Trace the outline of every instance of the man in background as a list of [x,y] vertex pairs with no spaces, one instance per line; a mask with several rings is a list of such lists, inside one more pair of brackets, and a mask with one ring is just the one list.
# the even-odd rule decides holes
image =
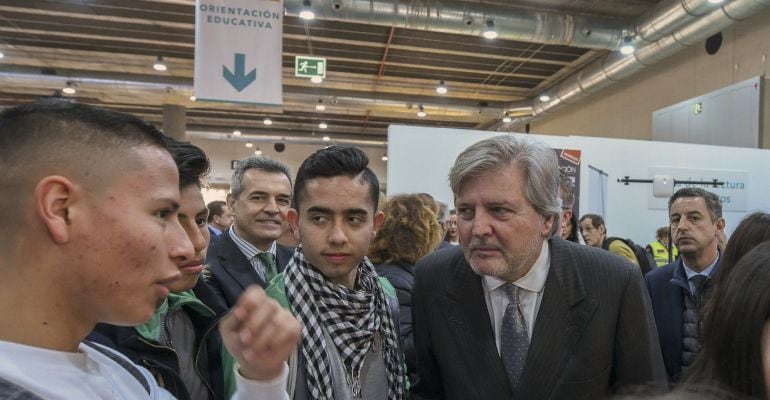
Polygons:
[[227,197],[227,205],[233,213],[234,222],[231,228],[226,231],[218,241],[210,246],[206,260],[212,278],[209,283],[220,293],[228,307],[234,305],[240,295],[249,285],[256,284],[264,288],[273,276],[282,271],[291,256],[293,249],[279,244],[275,241],[284,233],[286,214],[290,207],[292,186],[289,170],[282,162],[262,156],[252,156],[240,161],[231,179],[231,192]]
[[207,219],[208,227],[212,240],[215,241],[232,225],[233,221],[232,213],[225,201],[220,200],[216,200],[208,203],[207,207],[209,214]]
[[639,262],[633,250],[625,243],[621,240],[608,240],[607,231],[603,218],[596,214],[585,214],[580,218],[579,223],[580,232],[586,245],[605,249],[612,253],[624,258],[636,265],[639,266]]
[[703,306],[706,302],[713,288],[711,277],[718,268],[720,252],[718,248],[718,238],[723,233],[725,221],[722,215],[722,207],[719,197],[715,194],[699,188],[683,188],[674,193],[669,200],[669,219],[673,243],[679,250],[681,258],[672,263],[648,273],[645,277],[651,299],[663,357],[670,383],[676,383],[681,379],[682,373],[693,361],[699,349],[698,334],[698,324]]

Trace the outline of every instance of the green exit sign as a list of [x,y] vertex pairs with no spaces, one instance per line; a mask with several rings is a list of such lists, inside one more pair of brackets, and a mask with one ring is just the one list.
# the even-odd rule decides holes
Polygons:
[[295,56],[295,76],[300,77],[309,77],[311,78],[317,76],[322,78],[326,78],[326,59],[321,57],[299,56]]

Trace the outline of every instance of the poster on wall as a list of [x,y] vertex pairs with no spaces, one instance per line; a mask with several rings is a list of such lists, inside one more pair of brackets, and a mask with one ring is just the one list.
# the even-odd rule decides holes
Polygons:
[[575,186],[575,198],[573,208],[573,214],[578,217],[580,216],[579,210],[580,210],[579,200],[580,188],[580,172],[581,150],[573,149],[554,149],[557,155],[560,171],[567,175],[571,179]]

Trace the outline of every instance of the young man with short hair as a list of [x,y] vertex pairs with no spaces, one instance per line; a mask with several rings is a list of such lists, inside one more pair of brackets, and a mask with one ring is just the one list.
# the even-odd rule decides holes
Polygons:
[[366,257],[369,245],[385,216],[377,210],[379,185],[376,176],[368,167],[368,157],[360,150],[350,147],[331,146],[316,152],[304,161],[298,172],[294,192],[294,206],[288,213],[289,221],[301,242],[284,273],[273,280],[266,292],[294,311],[303,324],[303,341],[298,353],[290,361],[291,375],[295,384],[288,389],[294,399],[405,399],[405,375],[397,325],[398,302],[393,287],[385,280],[377,277],[374,267]]
[[[182,278],[178,263],[193,256],[194,250],[177,217],[180,202],[178,170],[167,149],[167,139],[157,129],[135,117],[63,100],[48,99],[5,110],[0,116],[0,187],[14,196],[0,196],[0,280],[0,350],[0,398],[93,399],[168,399],[172,395],[160,388],[148,372],[109,348],[83,340],[96,324],[137,325],[146,322],[169,293],[169,287]],[[230,315],[222,321],[220,332],[227,347],[238,363],[236,398],[254,397],[277,399],[285,397],[286,360],[298,338],[300,324],[257,290],[245,295]]]

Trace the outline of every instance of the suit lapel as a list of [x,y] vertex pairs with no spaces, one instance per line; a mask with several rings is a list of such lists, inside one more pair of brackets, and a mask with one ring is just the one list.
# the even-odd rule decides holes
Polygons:
[[221,238],[221,250],[218,255],[223,266],[227,266],[223,270],[228,274],[244,289],[252,284],[259,284],[263,289],[266,285],[263,279],[260,278],[253,267],[230,237],[229,234],[223,234]]
[[548,399],[556,386],[576,345],[598,305],[595,300],[587,299],[575,259],[565,241],[557,240],[550,240],[550,268],[546,282],[543,297],[535,324],[531,342],[521,379],[522,385],[517,391],[516,398],[533,399]]
[[489,392],[491,386],[495,390],[504,390],[509,393],[508,382],[503,365],[496,348],[495,339],[485,299],[485,295],[480,276],[473,272],[462,254],[453,267],[455,272],[447,285],[446,295],[441,295],[437,300],[450,328],[448,334],[454,337],[457,351],[461,360],[473,374],[478,375],[474,382],[477,386],[474,391],[478,393]]

